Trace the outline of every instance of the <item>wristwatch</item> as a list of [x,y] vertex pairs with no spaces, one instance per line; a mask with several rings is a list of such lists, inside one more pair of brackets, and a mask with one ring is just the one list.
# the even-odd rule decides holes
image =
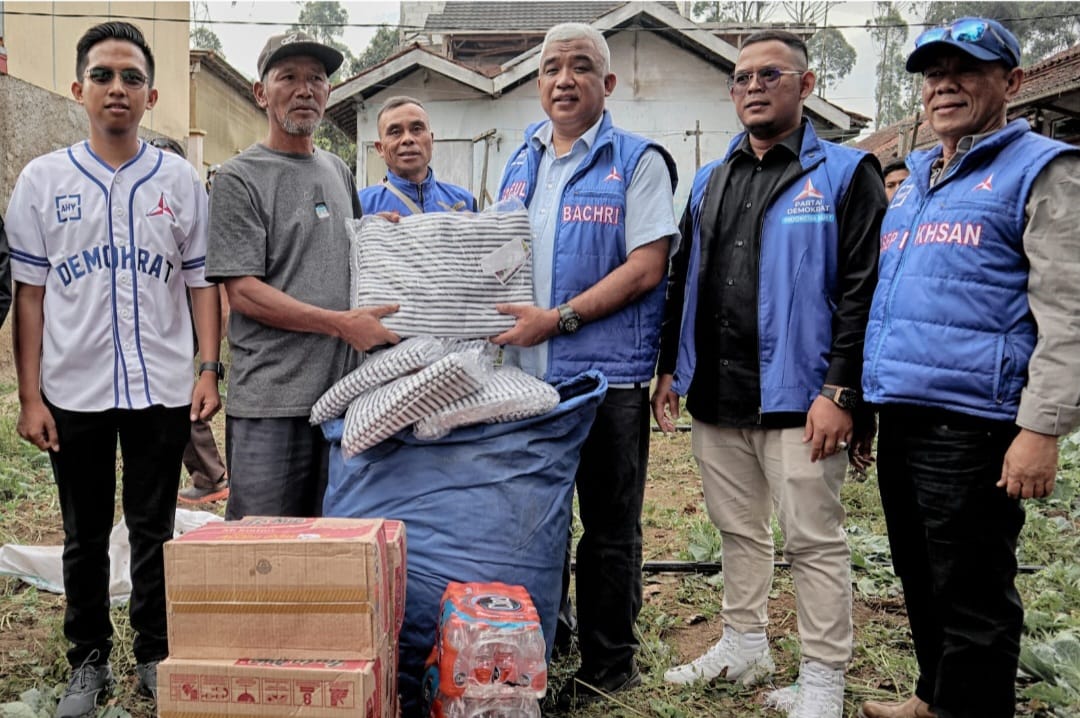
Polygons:
[[580,316],[567,302],[556,307],[560,315],[558,326],[561,333],[568,334],[575,333],[580,328],[582,321]]
[[224,379],[225,375],[225,368],[223,363],[216,361],[209,361],[200,363],[198,370],[198,374],[200,377],[203,372],[212,371],[217,374],[219,381]]
[[860,397],[860,392],[854,388],[841,387],[830,385],[825,385],[821,390],[820,395],[831,400],[839,407],[848,410],[852,410],[858,406]]

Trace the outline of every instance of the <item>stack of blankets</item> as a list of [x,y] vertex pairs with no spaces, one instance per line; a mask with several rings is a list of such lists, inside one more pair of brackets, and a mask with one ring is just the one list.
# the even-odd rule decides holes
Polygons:
[[412,215],[395,223],[375,216],[348,223],[352,283],[350,304],[353,308],[398,303],[399,311],[382,319],[384,325],[406,339],[399,344],[365,356],[358,368],[332,386],[313,407],[310,419],[313,426],[346,414],[341,448],[346,458],[358,454],[410,426],[418,439],[439,439],[458,426],[519,420],[548,412],[560,402],[555,388],[513,367],[495,366],[499,350],[486,339],[513,327],[516,318],[496,311],[496,303],[532,304],[532,283],[528,252],[530,232],[527,210],[520,208],[479,213],[443,213]]
[[418,439],[439,439],[458,426],[519,420],[548,412],[559,403],[560,397],[554,387],[513,367],[494,366],[498,348],[486,340],[457,340],[425,336],[405,339],[398,344],[367,356],[358,368],[333,385],[313,406],[310,421],[314,426],[345,414],[341,447],[345,457],[352,457],[410,426]]

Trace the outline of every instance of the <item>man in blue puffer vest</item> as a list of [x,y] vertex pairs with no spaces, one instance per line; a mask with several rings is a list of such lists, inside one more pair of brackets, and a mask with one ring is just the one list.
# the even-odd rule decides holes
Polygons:
[[769,518],[775,508],[795,583],[802,659],[797,685],[771,692],[768,703],[796,718],[842,718],[845,672],[852,653],[850,562],[840,496],[859,397],[863,337],[876,275],[878,229],[886,203],[879,165],[873,156],[819,139],[812,124],[803,117],[803,103],[816,86],[803,40],[788,32],[768,30],[752,34],[744,42],[728,85],[735,110],[747,131],[733,139],[726,157],[703,167],[696,176],[682,226],[684,244],[672,264],[653,411],[661,430],[672,431],[682,395],[693,418],[691,445],[701,471],[707,509],[722,536],[724,560],[723,630],[720,640],[702,656],[665,672],[666,681],[682,684],[718,678],[746,684],[767,680],[774,668],[766,633],[774,551]]
[[1025,518],[1019,499],[1046,497],[1054,489],[1058,437],[1080,425],[1080,234],[1076,230],[1076,209],[1080,204],[1080,158],[1075,149],[1032,132],[1025,118],[1007,122],[1006,108],[1022,84],[1019,42],[998,21],[964,18],[920,34],[905,68],[923,74],[922,97],[927,117],[941,144],[908,157],[911,174],[894,196],[881,229],[879,279],[866,336],[863,387],[866,399],[879,407],[878,479],[896,573],[901,578],[920,674],[913,696],[902,703],[864,703],[863,718],[1013,717],[1023,609],[1015,584],[1017,539]]
[[396,96],[386,100],[377,114],[379,139],[374,145],[387,166],[387,174],[380,183],[362,189],[358,193],[364,215],[369,215],[381,212],[396,212],[400,217],[428,212],[457,211],[476,211],[476,200],[466,188],[436,180],[434,171],[428,167],[432,157],[434,137],[427,112],[419,100],[406,96]]
[[538,83],[541,104],[549,119],[526,129],[524,144],[511,155],[501,182],[500,199],[518,197],[528,206],[533,232],[532,250],[535,306],[500,305],[499,310],[517,316],[516,326],[492,340],[506,346],[507,360],[554,384],[591,368],[603,372],[610,385],[582,451],[576,479],[583,533],[577,549],[577,592],[581,668],[556,697],[558,708],[564,711],[601,698],[593,687],[611,694],[641,683],[634,656],[637,645],[634,629],[642,598],[642,532],[640,523],[649,446],[648,387],[655,368],[669,250],[679,237],[672,204],[677,171],[668,153],[656,143],[614,127],[604,103],[616,85],[607,44],[602,34],[587,25],[570,23],[551,28],[541,50]]

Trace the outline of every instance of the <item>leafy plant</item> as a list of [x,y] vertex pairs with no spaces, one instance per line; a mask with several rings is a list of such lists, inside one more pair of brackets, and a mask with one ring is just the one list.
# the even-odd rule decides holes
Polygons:
[[[1026,641],[1021,647],[1020,666],[1025,673],[1039,681],[1023,690],[1024,697],[1039,699],[1054,706],[1058,715],[1075,715],[1075,710],[1080,709],[1080,639],[1070,631],[1063,631],[1047,641]],[[1063,710],[1071,710],[1068,714]]]

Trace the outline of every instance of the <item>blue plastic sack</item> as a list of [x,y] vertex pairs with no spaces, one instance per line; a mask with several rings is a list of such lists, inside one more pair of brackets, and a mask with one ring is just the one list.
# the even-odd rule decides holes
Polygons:
[[548,414],[516,422],[464,427],[434,442],[417,439],[407,430],[347,460],[339,447],[344,423],[339,419],[321,425],[331,445],[328,486],[323,509],[326,516],[402,519],[406,525],[407,577],[405,618],[400,637],[399,682],[404,716],[420,715],[423,665],[434,643],[441,596],[449,581],[470,582],[499,581],[526,587],[538,609],[550,661],[561,591],[561,579],[570,520],[575,475],[582,446],[608,386],[602,374],[591,370],[557,386],[563,401]]

